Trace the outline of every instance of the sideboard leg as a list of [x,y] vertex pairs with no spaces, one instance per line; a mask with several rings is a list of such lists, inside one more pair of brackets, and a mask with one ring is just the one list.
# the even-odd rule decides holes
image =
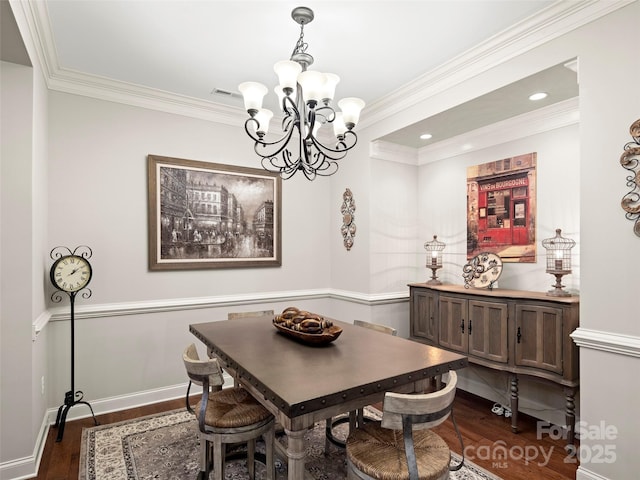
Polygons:
[[565,387],[564,390],[566,401],[565,417],[567,432],[567,442],[568,446],[573,445],[575,438],[575,399],[576,387]]
[[519,401],[518,388],[518,378],[516,374],[512,374],[511,377],[511,399],[510,399],[512,415],[511,428],[513,433],[518,433],[518,405]]

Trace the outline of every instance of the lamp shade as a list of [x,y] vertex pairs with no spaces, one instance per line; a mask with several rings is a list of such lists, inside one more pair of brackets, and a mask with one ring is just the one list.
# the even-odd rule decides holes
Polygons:
[[259,132],[265,134],[268,132],[269,126],[270,121],[273,116],[273,112],[267,109],[259,109],[254,118],[258,122],[258,126],[256,128],[256,132]]
[[259,110],[262,106],[263,100],[268,91],[267,87],[257,82],[244,82],[239,85],[238,88],[244,99],[245,108],[247,111],[254,110]]
[[322,96],[326,77],[323,73],[315,71],[303,71],[298,77],[298,82],[302,88],[303,98],[304,102],[315,101],[317,102],[322,100]]
[[342,112],[336,112],[333,122],[334,135],[339,139],[343,138],[347,128],[344,121]]
[[297,87],[298,75],[302,72],[302,68],[299,63],[289,60],[277,62],[274,66],[274,70],[278,77],[279,81],[279,86],[281,89],[290,88],[295,91]]
[[338,102],[338,107],[342,110],[343,114],[344,121],[346,125],[349,129],[353,128],[358,123],[361,110],[365,107],[365,102],[361,99],[353,97],[350,97],[342,99]]
[[322,101],[329,101],[333,100],[335,94],[335,90],[337,85],[340,81],[340,76],[330,73],[324,73],[325,81],[322,90],[321,95]]

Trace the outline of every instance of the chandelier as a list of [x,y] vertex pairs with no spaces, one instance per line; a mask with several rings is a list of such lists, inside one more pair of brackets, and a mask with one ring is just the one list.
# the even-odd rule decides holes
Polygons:
[[[318,175],[327,176],[334,174],[338,169],[338,163],[357,142],[357,136],[353,130],[359,119],[360,113],[365,104],[360,98],[344,98],[337,103],[341,111],[336,111],[332,105],[335,89],[340,79],[336,74],[306,70],[315,60],[306,52],[308,45],[304,40],[304,26],[313,20],[315,13],[308,7],[296,7],[290,16],[300,25],[300,36],[289,60],[279,61],[273,66],[280,84],[273,89],[278,96],[283,116],[281,137],[273,142],[267,141],[266,136],[273,113],[261,107],[263,100],[268,91],[267,87],[257,82],[245,82],[239,85],[249,117],[245,123],[245,130],[254,143],[254,150],[261,158],[263,169],[281,174],[282,179],[289,179],[300,170],[311,181]],[[322,127],[329,124],[333,126],[334,141],[323,142],[318,138],[321,132],[325,138],[330,138]]]

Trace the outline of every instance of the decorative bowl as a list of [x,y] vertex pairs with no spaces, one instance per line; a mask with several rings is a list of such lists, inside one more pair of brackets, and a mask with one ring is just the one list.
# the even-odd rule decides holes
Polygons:
[[342,332],[342,328],[335,325],[325,328],[321,333],[307,333],[294,330],[278,323],[273,322],[273,324],[279,332],[303,343],[313,345],[319,345],[331,343],[339,337]]

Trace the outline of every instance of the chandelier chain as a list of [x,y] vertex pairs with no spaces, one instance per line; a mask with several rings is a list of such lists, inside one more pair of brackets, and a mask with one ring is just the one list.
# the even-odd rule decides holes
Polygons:
[[300,27],[300,36],[293,51],[291,56],[293,57],[297,54],[302,53],[306,53],[309,44],[304,41],[304,23],[302,23]]

